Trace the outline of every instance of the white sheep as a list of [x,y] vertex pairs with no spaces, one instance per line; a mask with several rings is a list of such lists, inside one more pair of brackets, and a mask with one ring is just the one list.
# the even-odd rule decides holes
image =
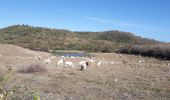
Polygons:
[[81,70],[83,70],[87,69],[87,66],[89,66],[89,63],[85,61],[80,61],[79,64],[81,68]]
[[145,60],[140,60],[137,62],[141,63],[145,63]]
[[28,57],[26,58],[31,59],[33,57]]
[[92,63],[96,62],[92,59],[90,59],[90,62]]
[[65,64],[66,67],[70,67],[74,68],[75,67],[73,63],[74,62],[69,61],[66,61]]
[[3,100],[4,96],[3,94],[0,94],[0,100]]
[[100,67],[102,62],[103,61],[98,61],[97,66]]
[[49,58],[54,59],[56,58],[56,56],[52,56]]
[[115,63],[113,61],[109,61],[111,62],[109,63],[113,65]]
[[18,56],[17,55],[17,59],[20,59],[22,57]]
[[45,59],[43,63],[46,64],[50,64],[51,62],[50,58],[46,58],[48,59]]
[[60,56],[61,59],[65,59],[65,56]]
[[37,60],[42,60],[43,59],[42,56],[39,55],[37,58],[39,59]]
[[57,64],[57,66],[61,65],[64,66],[64,61],[65,63],[64,59],[60,59]]
[[69,58],[75,59],[77,57],[72,56]]
[[117,78],[116,76],[115,82],[117,82]]

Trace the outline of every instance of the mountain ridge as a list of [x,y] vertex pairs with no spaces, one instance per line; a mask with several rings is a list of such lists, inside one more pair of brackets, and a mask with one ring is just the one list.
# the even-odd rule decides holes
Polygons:
[[100,32],[84,32],[72,31],[61,29],[54,29],[42,27],[37,27],[26,25],[14,25],[3,28],[0,29],[0,42],[3,43],[18,45],[22,47],[28,48],[30,49],[42,51],[59,50],[81,50],[93,52],[114,52],[123,46],[135,44],[156,44],[161,43],[161,42],[151,39],[144,38],[137,36],[136,37],[133,33],[120,31],[116,30],[112,30]]

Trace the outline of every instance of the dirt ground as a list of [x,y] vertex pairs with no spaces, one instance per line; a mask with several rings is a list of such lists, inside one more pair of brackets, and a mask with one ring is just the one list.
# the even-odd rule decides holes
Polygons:
[[[69,68],[64,68],[61,66],[56,66],[59,57],[52,59],[52,62],[49,64],[43,64],[44,59],[53,55],[43,52],[33,51],[19,47],[10,45],[4,45],[0,44],[0,75],[8,74],[8,66],[12,66],[12,70],[16,72],[10,79],[7,84],[7,88],[11,89],[10,88],[14,86],[18,87],[15,92],[15,96],[10,99],[15,100],[32,100],[28,95],[28,91],[34,91],[40,96],[41,100],[170,100],[170,61],[165,60],[161,60],[153,58],[136,56],[132,55],[127,55],[111,53],[94,53],[92,54],[95,58],[96,61],[88,66],[87,70],[83,71],[78,70],[81,69],[77,65],[79,61],[83,60],[79,58],[71,59],[73,58],[66,58],[66,60],[74,62],[75,68],[67,67]],[[49,71],[42,73],[20,73],[17,71],[24,68],[32,64],[38,64],[43,66]],[[104,59],[108,61],[112,61],[112,64],[102,63],[100,67],[97,67],[97,61]],[[41,60],[37,60],[36,56],[40,55],[44,58]],[[140,63],[138,62],[144,60],[145,62]]]

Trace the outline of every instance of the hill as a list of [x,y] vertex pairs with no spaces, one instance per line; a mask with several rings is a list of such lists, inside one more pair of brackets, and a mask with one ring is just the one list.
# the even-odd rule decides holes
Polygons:
[[134,44],[156,44],[160,42],[154,40],[143,38],[136,36],[131,33],[118,31],[114,30],[113,31],[95,32],[73,32],[68,30],[54,29],[47,28],[41,27],[36,27],[25,25],[14,25],[4,28],[0,29],[0,42],[3,43],[12,44],[27,48],[34,50],[42,51],[61,50],[80,50],[94,52],[114,52],[118,50],[123,46]]

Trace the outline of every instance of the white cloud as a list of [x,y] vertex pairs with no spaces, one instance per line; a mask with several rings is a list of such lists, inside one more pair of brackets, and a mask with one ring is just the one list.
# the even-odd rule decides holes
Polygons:
[[123,22],[116,21],[105,19],[94,17],[85,17],[86,20],[94,21],[98,23],[108,24],[117,25],[115,26],[120,26],[133,27],[137,27],[135,25],[127,23],[123,23]]
[[169,28],[167,27],[162,27],[155,25],[143,24],[139,23],[141,24],[137,23],[129,23],[118,21],[111,20],[95,17],[85,17],[85,19],[91,21],[104,24],[109,24],[115,26],[128,27],[128,28],[144,30],[150,32],[155,32],[153,33],[157,32],[156,33],[158,32],[169,33]]

